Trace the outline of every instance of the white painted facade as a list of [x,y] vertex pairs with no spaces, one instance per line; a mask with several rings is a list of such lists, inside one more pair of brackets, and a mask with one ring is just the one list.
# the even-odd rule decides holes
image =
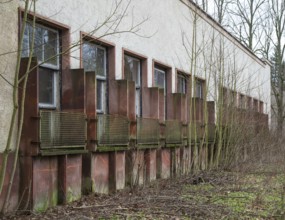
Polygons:
[[[111,32],[106,25],[94,32],[108,17],[115,7],[116,0],[37,0],[36,5],[36,13],[40,15],[70,27],[71,37],[71,43],[77,43],[80,39],[80,32],[91,33],[96,37],[105,36],[102,38],[116,45],[116,79],[122,79],[122,48],[147,56],[148,68],[148,87],[153,86],[153,59],[172,67],[172,77],[173,81],[172,92],[175,92],[175,69],[177,68],[206,80],[209,86],[208,100],[216,100],[217,78],[222,75],[217,72],[222,72],[224,86],[263,101],[265,113],[270,115],[270,93],[271,89],[270,80],[270,66],[258,58],[244,47],[235,39],[205,14],[198,10],[186,0],[130,0],[124,0],[111,20],[117,22],[129,3],[126,13],[118,27],[117,32],[124,32],[103,36]],[[22,1],[13,1],[0,6],[0,25],[1,35],[0,54],[11,51],[17,51],[18,27],[18,6],[24,7]],[[12,106],[11,87],[0,78],[0,151],[3,151],[7,136]],[[16,60],[16,53],[0,56],[1,71],[12,81]],[[80,46],[71,49],[71,68],[80,68]],[[129,28],[143,21],[135,30],[136,33],[128,33]],[[196,26],[194,16],[197,11]],[[108,27],[114,22],[109,22]]]

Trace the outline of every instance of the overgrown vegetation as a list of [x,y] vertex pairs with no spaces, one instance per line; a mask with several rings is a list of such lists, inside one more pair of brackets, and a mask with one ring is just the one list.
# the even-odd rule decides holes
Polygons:
[[[223,91],[224,87],[234,92],[240,89],[236,86],[242,84],[244,88],[250,88],[246,80],[240,80],[239,75],[247,66],[237,66],[235,51],[232,51],[230,62],[226,63],[228,58],[226,41],[224,37],[208,30],[209,34],[198,32],[200,27],[198,12],[193,10],[192,39],[183,36],[185,48],[191,61],[190,71],[193,77],[193,91],[196,91],[196,77],[202,76],[206,81],[203,91],[202,103],[203,111],[198,121],[195,109],[198,104],[195,100],[191,98],[190,109],[190,115],[195,120],[189,125],[194,127],[191,139],[194,140],[192,161],[194,174],[184,177],[179,180],[160,181],[141,190],[134,191],[134,185],[131,192],[127,190],[112,196],[85,197],[79,201],[67,206],[54,208],[44,214],[20,217],[27,218],[90,219],[94,218],[101,219],[166,219],[174,216],[180,219],[217,219],[226,218],[230,219],[267,218],[283,218],[285,205],[284,196],[285,178],[283,161],[285,157],[285,153],[282,145],[283,139],[269,134],[266,128],[262,124],[256,123],[258,119],[251,113],[242,114],[243,110],[238,110],[233,98],[228,98],[228,103],[223,102],[226,95]],[[207,101],[207,97],[211,97],[216,103],[216,124],[213,142],[209,142],[209,128]],[[18,113],[18,81],[19,67],[15,74],[14,94],[15,93],[14,113],[11,122],[11,132],[16,125],[15,119]],[[0,193],[2,189],[8,155],[12,149],[10,141],[8,141],[5,153],[6,157],[3,163],[0,181]],[[206,158],[200,157],[202,146],[206,148]],[[21,122],[17,139],[16,149],[18,149],[21,132]],[[283,50],[279,47],[279,65],[282,60],[281,54]],[[211,36],[198,42],[198,36]],[[212,170],[212,172],[200,172],[202,168]],[[129,32],[136,32],[136,26],[130,28]],[[25,79],[27,79],[30,69],[26,69]],[[81,44],[77,41],[70,49]],[[106,21],[116,14],[116,9]],[[115,34],[120,31],[115,31],[104,35]],[[20,55],[18,51],[18,65],[20,65]],[[138,182],[138,178],[133,178],[131,182]],[[7,218],[16,218],[20,216],[7,216]],[[210,157],[210,163],[204,162]],[[28,13],[25,9],[25,18]],[[16,157],[14,170],[16,166],[17,159]],[[9,192],[6,200],[9,201]],[[13,138],[10,133],[9,140]],[[32,53],[28,56],[32,59]],[[21,121],[23,116],[19,114]],[[3,211],[7,208],[3,205]],[[232,172],[219,171],[228,170]],[[121,19],[126,15],[122,14]],[[12,177],[10,188],[13,181]]]
[[204,172],[175,180],[161,180],[143,188],[122,191],[110,196],[106,195],[92,195],[84,197],[81,200],[65,206],[55,207],[41,214],[37,214],[23,215],[23,214],[7,216],[6,219],[14,219],[18,218],[25,219],[283,219],[284,215],[284,192],[283,188],[285,180],[284,173],[274,172],[259,173],[257,172],[222,172],[217,171],[211,172]]

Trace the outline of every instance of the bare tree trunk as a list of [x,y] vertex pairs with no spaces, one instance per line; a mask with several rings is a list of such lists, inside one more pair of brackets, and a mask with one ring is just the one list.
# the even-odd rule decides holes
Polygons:
[[11,145],[13,134],[14,129],[18,112],[18,82],[20,66],[21,57],[22,45],[24,34],[25,26],[27,19],[27,15],[29,4],[29,0],[26,0],[25,2],[24,19],[23,26],[20,37],[19,51],[17,55],[17,60],[16,69],[14,74],[13,93],[13,109],[8,136],[8,137],[4,153],[3,154],[3,159],[1,168],[0,173],[0,194],[2,193],[3,189],[4,180],[6,175],[6,171],[7,167],[8,157],[11,150]]

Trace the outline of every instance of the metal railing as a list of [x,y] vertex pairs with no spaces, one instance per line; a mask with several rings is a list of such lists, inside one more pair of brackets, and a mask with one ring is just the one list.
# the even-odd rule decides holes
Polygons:
[[165,123],[165,137],[166,143],[176,144],[177,143],[182,143],[182,123],[180,121],[174,120],[166,120]]
[[160,130],[159,121],[158,119],[144,118],[137,118],[137,123],[136,127],[137,133],[137,144],[158,144],[159,142],[159,136]]
[[72,148],[77,147],[84,148],[86,144],[86,115],[83,113],[61,112],[55,111],[46,111],[42,110],[40,113],[40,133],[39,131],[40,139],[40,148],[43,149],[66,148]]
[[129,122],[128,118],[123,116],[117,115],[109,115],[104,114],[100,115],[97,115],[97,137],[98,145],[127,145],[129,142],[130,129]]

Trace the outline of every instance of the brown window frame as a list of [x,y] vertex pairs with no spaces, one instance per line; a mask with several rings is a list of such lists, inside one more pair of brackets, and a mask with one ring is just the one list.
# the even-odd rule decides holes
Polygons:
[[[199,77],[195,76],[194,79],[194,84],[193,89],[196,91],[193,91],[193,98],[198,98],[204,100],[202,99],[206,99],[205,95],[206,97],[205,91],[206,93],[205,88],[206,80],[203,79]],[[201,91],[200,89],[201,95],[198,96],[197,93],[197,87],[196,83],[199,82],[201,83]]]
[[165,100],[164,116],[164,120],[168,119],[167,118],[167,98],[168,94],[172,93],[172,68],[171,66],[154,59],[153,58],[152,68],[153,66],[152,77],[152,85],[155,87],[157,87],[155,83],[155,76],[154,78],[155,73],[155,69],[163,70],[165,73],[165,88],[164,92]]
[[[62,93],[62,81],[65,76],[68,72],[70,67],[70,27],[62,23],[56,21],[49,18],[30,11],[28,11],[27,16],[27,20],[32,21],[35,17],[37,26],[41,27],[57,32],[58,36],[57,42],[58,50],[58,61],[57,68],[51,68],[47,65],[44,64],[39,66],[39,68],[43,68],[57,72],[57,76],[54,76],[53,80],[55,85],[54,90],[55,94],[54,95],[54,101],[53,105],[49,105],[41,104],[38,100],[38,107],[42,109],[61,109],[62,105],[61,95]],[[26,10],[20,7],[18,9],[19,28],[18,43],[18,47],[20,44],[20,36],[21,28],[23,24],[23,17]]]
[[115,65],[116,57],[116,53],[115,55],[116,48],[115,44],[112,43],[102,39],[97,38],[97,37],[84,32],[80,32],[81,39],[80,50],[80,67],[83,68],[83,45],[84,41],[97,45],[103,48],[105,48],[106,52],[106,74],[105,103],[105,107],[104,111],[97,111],[97,102],[96,105],[96,112],[99,114],[109,114],[110,110],[110,94],[109,90],[110,80],[115,80],[116,74],[116,69]]

